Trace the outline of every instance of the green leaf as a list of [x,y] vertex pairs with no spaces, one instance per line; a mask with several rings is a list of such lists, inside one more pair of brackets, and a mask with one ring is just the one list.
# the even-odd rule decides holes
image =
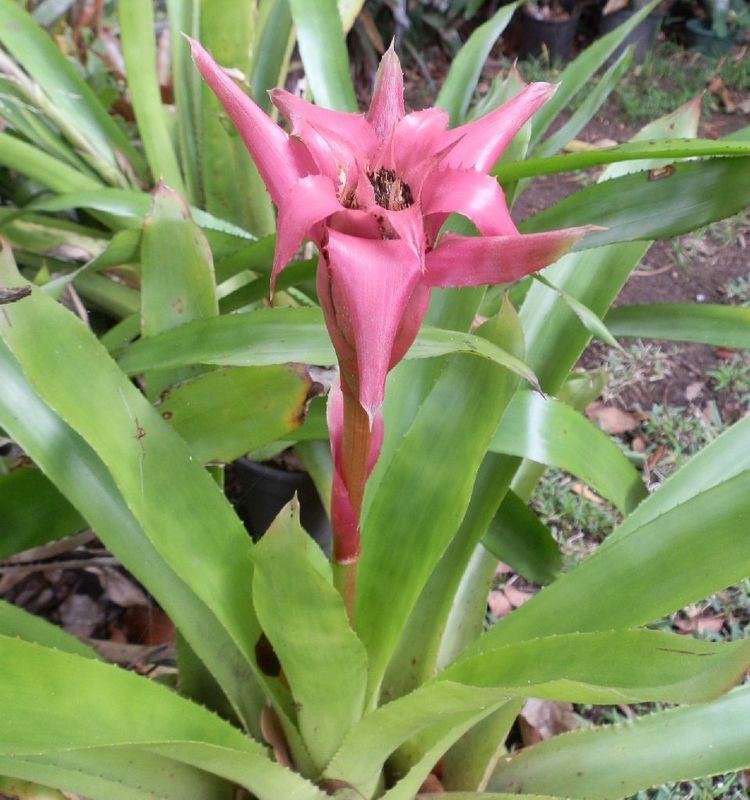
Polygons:
[[225,782],[207,773],[165,757],[152,754],[134,747],[92,748],[88,750],[51,752],[42,756],[0,757],[0,773],[17,778],[37,780],[75,794],[81,794],[89,800],[158,800],[182,800],[199,790],[202,800],[230,800],[232,788]]
[[154,27],[154,6],[150,0],[131,0],[118,5],[122,50],[135,118],[154,182],[164,181],[177,193],[186,195],[181,172],[166,123],[166,111],[162,105],[157,68],[157,57]]
[[331,567],[320,547],[300,528],[298,504],[292,503],[284,508],[255,549],[255,571],[253,579],[253,597],[259,620],[279,659],[297,705],[300,731],[314,761],[321,771],[334,755],[348,731],[362,716],[367,680],[367,656],[364,648],[349,624],[343,599],[332,585]]
[[[272,235],[254,241],[250,243],[246,243],[232,253],[216,260],[215,269],[217,283],[221,283],[235,276],[244,271],[267,274],[270,279],[276,242],[276,237]],[[296,262],[292,262],[286,269],[293,269]],[[266,294],[270,287],[266,286]],[[280,279],[284,277],[282,272]]]
[[[252,674],[246,658],[223,628],[215,613],[191,591],[162,553],[158,551],[130,511],[102,462],[84,441],[40,400],[31,388],[4,344],[0,343],[0,423],[41,468],[84,517],[109,549],[151,592],[216,677],[251,730],[259,731],[258,716],[265,700],[252,694]],[[200,570],[196,569],[191,580],[200,581]]]
[[672,165],[653,172],[643,171],[608,180],[585,188],[531,218],[521,225],[523,232],[527,233],[581,224],[597,224],[607,230],[590,232],[578,245],[578,249],[591,248],[611,243],[666,238],[687,232],[737,213],[750,204],[750,183],[746,179],[750,166],[750,157],[734,157],[713,159]]
[[571,798],[585,798],[589,800],[612,800],[670,781],[679,781],[744,769],[750,766],[750,730],[746,722],[750,715],[750,686],[737,690],[710,704],[655,713],[624,724],[562,735],[517,753],[501,762],[491,781],[491,789],[515,792],[556,792]]
[[180,697],[157,683],[110,665],[5,637],[0,637],[0,659],[3,675],[0,698],[4,711],[4,722],[0,737],[0,755],[8,756],[41,755],[58,750],[73,750],[136,745],[156,754],[163,754],[240,784],[261,798],[275,800],[281,795],[302,800],[321,800],[323,794],[297,774],[271,761],[263,747],[208,711]]
[[11,797],[15,800],[66,800],[65,796],[55,790],[44,787],[38,784],[34,784],[24,781],[20,781],[14,778],[0,777],[0,796]]
[[13,0],[0,0],[0,42],[18,61],[29,75],[41,88],[49,100],[69,122],[71,128],[76,130],[89,146],[92,154],[112,171],[119,173],[118,158],[127,160],[139,171],[140,159],[125,134],[98,99],[92,90],[79,74],[71,61],[64,57],[51,38],[23,8]]
[[16,131],[25,139],[53,156],[61,159],[77,170],[93,178],[95,173],[61,136],[45,120],[39,110],[29,103],[29,93],[22,90],[20,84],[12,78],[0,78],[0,89],[3,95],[3,102],[0,113],[8,126]]
[[[505,742],[524,704],[524,700],[516,699],[504,704],[465,734],[444,756],[442,782],[448,791],[469,787],[484,790],[499,759],[506,753]],[[456,792],[448,795],[451,796],[464,794]],[[472,792],[466,792],[466,796],[473,796]]]
[[357,111],[357,103],[349,68],[349,62],[343,30],[336,0],[316,0],[315,4],[302,0],[289,0],[293,21],[296,28],[299,50],[314,99],[317,105],[342,111]]
[[[187,323],[179,328],[133,344],[120,360],[121,367],[131,375],[145,370],[171,368],[195,364],[210,364],[232,366],[261,366],[294,362],[325,365],[335,363],[335,356],[320,309],[315,308],[281,308],[262,310],[247,314],[238,314]],[[473,354],[506,367],[535,385],[534,376],[521,361],[494,344],[476,335],[423,327],[406,358],[428,358],[454,353]]]
[[138,312],[140,308],[140,292],[134,288],[118,282],[102,274],[83,272],[76,277],[76,287],[79,292],[93,307],[98,308],[117,318],[122,319]]
[[[399,697],[413,690],[434,674],[443,642],[446,637],[451,638],[448,621],[454,609],[456,592],[475,550],[502,501],[518,463],[517,459],[489,453],[484,456],[473,485],[470,501],[462,520],[450,543],[441,556],[412,610],[384,679],[381,698]],[[524,342],[515,310],[506,298],[501,308],[500,318],[505,326],[504,345],[514,356],[523,357]],[[371,496],[377,492],[377,483],[371,486]],[[382,472],[387,470],[387,462]],[[386,431],[389,422],[386,418]]]
[[365,0],[338,0],[338,9],[341,17],[343,29],[345,33],[349,32],[353,26],[357,17],[365,4]]
[[[585,99],[565,123],[534,149],[534,161],[555,153],[578,135],[592,119],[612,92],[624,77],[632,64],[632,47],[628,47],[607,70],[596,85],[590,88]],[[501,164],[500,170],[508,167],[513,165],[507,164]]]
[[[457,593],[463,577],[469,570],[472,556],[503,500],[518,463],[519,459],[488,453],[483,460],[474,482],[471,499],[459,527],[434,569],[410,615],[397,649],[389,665],[383,684],[380,698],[389,699],[401,696],[415,689],[435,673],[443,648],[450,647],[456,641],[450,621],[463,604]],[[461,639],[476,627],[475,635],[469,636],[470,642],[481,633],[487,596],[486,590],[481,600],[482,610],[481,619],[462,620],[459,626]],[[515,352],[521,352],[522,345],[518,331]]]
[[490,450],[528,458],[537,462],[564,469],[584,481],[626,513],[630,511],[648,494],[640,476],[617,445],[605,434],[582,415],[563,402],[528,391],[522,391],[516,395],[508,408],[490,445]]
[[501,7],[493,17],[475,30],[454,59],[446,76],[435,104],[448,112],[453,126],[458,125],[464,120],[483,67],[495,43],[507,26],[522,0],[516,0]]
[[[590,338],[562,301],[538,284],[532,284],[519,311],[528,345],[528,358],[546,392],[556,393],[560,389]],[[545,274],[557,286],[584,304],[600,317],[604,316],[633,269],[648,250],[649,243],[624,243],[567,255],[547,270]],[[691,102],[676,111],[645,126],[633,140],[648,140],[672,135],[682,137],[694,136],[698,125],[700,110],[699,104]],[[599,180],[606,180],[625,173],[636,166],[636,162],[609,165]],[[638,164],[643,169],[654,167],[659,161]]]
[[45,216],[20,212],[4,207],[0,212],[0,218],[4,237],[13,246],[30,253],[73,261],[98,259],[106,250],[110,242],[104,232],[65,220],[53,219]]
[[590,79],[626,38],[659,4],[660,0],[653,0],[639,10],[625,23],[613,31],[598,39],[569,64],[559,76],[559,88],[555,94],[534,117],[531,140],[533,145],[538,141],[569,102],[587,84]]
[[[123,374],[88,329],[77,318],[36,289],[23,302],[6,305],[0,319],[0,333],[40,397],[97,453],[129,509],[125,530],[136,520],[150,546],[197,598],[191,604],[204,604],[219,622],[217,632],[198,644],[198,619],[193,628],[182,612],[177,614],[187,626],[182,630],[198,654],[217,646],[225,660],[233,649],[244,669],[219,667],[221,681],[232,675],[227,693],[236,705],[254,707],[253,684],[242,671],[255,668],[254,648],[261,631],[253,616],[249,577],[252,573],[251,545],[243,526],[209,475],[195,462],[186,445]],[[7,246],[0,262],[0,284],[4,286],[20,284]],[[137,559],[123,558],[137,574],[151,565],[142,553]],[[38,464],[57,457],[42,443]],[[104,497],[102,503],[115,502],[114,511],[122,513],[120,497]],[[244,709],[243,720],[254,727],[258,717],[248,720],[249,709]],[[154,592],[165,591],[156,581],[146,582]],[[15,437],[26,450],[27,430],[23,438]],[[89,513],[84,513],[95,530],[99,528]],[[4,416],[3,426],[14,431]],[[174,599],[164,605],[171,611]],[[41,338],[36,334],[43,329],[47,335]],[[112,525],[107,515],[104,528]],[[78,376],[89,376],[84,384]],[[69,485],[64,493],[71,498]]]
[[[241,368],[218,368],[172,388],[157,407],[163,418],[168,420],[188,444],[195,458],[201,462],[230,462],[243,455],[273,442],[295,437],[295,433],[305,421],[308,403],[319,389],[304,367],[291,365],[274,366]],[[322,436],[328,436],[324,429]]]
[[625,161],[638,161],[646,159],[661,158],[672,160],[702,157],[750,156],[750,142],[744,141],[701,139],[663,139],[665,140],[636,141],[600,148],[595,147],[577,152],[545,157],[537,157],[510,164],[502,164],[493,171],[497,178],[503,182],[526,177],[533,177],[590,168]]
[[83,657],[96,658],[96,653],[78,639],[45,620],[7,602],[0,600],[0,635],[19,638],[23,640],[53,648],[63,652],[72,653]]
[[[152,209],[144,218],[140,257],[141,267],[141,329],[143,340],[178,327],[190,321],[215,317],[218,313],[218,308],[211,250],[201,230],[192,220],[188,206],[178,194],[160,183],[153,195]],[[168,385],[196,374],[194,367],[172,372],[151,373],[145,378],[149,396],[153,401]]]
[[427,794],[421,793],[417,795],[417,800],[452,800],[569,800],[569,798],[553,797],[549,795],[533,795],[513,793],[512,794],[488,792],[445,792],[438,794]]
[[630,526],[608,544],[496,625],[484,638],[484,647],[548,634],[630,627],[645,624],[747,577],[750,572],[750,553],[747,531],[742,522],[750,512],[750,471],[746,471],[694,496],[643,524]]
[[[409,616],[432,572],[456,532],[471,497],[473,484],[492,433],[517,384],[515,375],[489,362],[473,363],[466,359],[453,359],[441,374],[388,465],[366,509],[363,524],[363,547],[358,571],[356,625],[370,657],[371,693],[377,694],[387,665]],[[508,309],[479,328],[479,333],[495,343],[517,345],[518,329],[515,313]],[[471,409],[471,419],[467,418],[465,409]]]
[[741,679],[750,663],[750,641],[717,644],[677,634],[646,630],[626,630],[589,633],[574,633],[539,638],[495,648],[485,635],[469,655],[460,658],[435,679],[501,689],[511,695],[528,696],[578,703],[605,704],[648,702],[688,703],[705,702],[727,691]]
[[[88,186],[72,193],[63,188],[59,197],[41,199],[33,202],[26,207],[30,210],[57,212],[77,208],[84,208],[103,212],[120,218],[124,226],[135,228],[141,228],[143,218],[151,211],[152,197],[144,192],[99,188]],[[225,220],[220,219],[198,208],[191,207],[190,211],[195,221],[201,228],[245,240],[255,240],[254,236],[243,229]]]
[[[389,761],[388,770],[401,779],[383,796],[383,800],[412,800],[430,774],[441,760],[446,751],[462,739],[467,732],[496,713],[483,708],[478,711],[470,712],[459,718],[433,724],[421,731],[401,748]],[[497,711],[507,704],[503,703]]]
[[8,133],[0,133],[0,165],[16,171],[37,183],[53,191],[60,192],[96,190],[102,185],[99,181],[78,170],[67,163],[50,155],[39,148],[27,143]]
[[461,724],[481,712],[489,713],[504,700],[502,693],[495,689],[477,688],[445,681],[420,688],[404,697],[382,706],[368,715],[353,728],[325,771],[325,777],[350,783],[364,796],[370,796],[376,784],[383,765],[388,757],[405,742],[431,726]]
[[613,334],[626,337],[651,338],[672,341],[683,341],[698,342],[727,348],[750,349],[750,308],[708,304],[686,303],[661,303],[623,306],[610,310],[605,321]]
[[186,34],[194,38],[199,38],[198,22],[199,10],[198,0],[167,0],[167,7],[170,32],[170,41],[172,77],[176,114],[177,142],[181,169],[185,180],[186,199],[192,204],[203,205],[199,172],[199,158],[198,143],[200,136],[200,130],[198,122],[198,111],[200,88],[200,76],[192,61],[189,44],[182,34]]
[[657,491],[651,494],[602,544],[602,549],[609,546],[611,541],[616,541],[628,535],[637,528],[653,522],[662,515],[697,496],[733,478],[750,474],[750,416],[746,416],[705,447],[685,465],[671,476]]
[[76,510],[37,469],[17,469],[4,476],[0,476],[0,519],[3,523],[0,539],[0,560],[15,554],[73,534],[84,529],[87,525]]
[[[106,246],[104,250],[77,269],[54,278],[43,285],[44,290],[51,296],[58,299],[66,286],[80,279],[87,274],[98,272],[116,266],[123,266],[139,260],[141,233],[135,230],[122,230],[115,233]],[[13,237],[7,237],[11,245],[15,245]]]
[[255,29],[255,41],[250,80],[251,94],[256,103],[262,107],[266,112],[271,113],[273,108],[268,94],[269,90],[284,84],[290,58],[295,42],[295,37],[292,27],[292,19],[288,0],[260,0]]
[[[270,198],[256,167],[239,133],[216,96],[207,84],[201,81],[200,92],[201,132],[200,147],[200,159],[205,207],[210,213],[234,223],[258,235],[264,235],[275,231],[275,220]],[[200,22],[200,40],[222,66],[236,70],[245,75],[249,74],[253,44],[256,12],[255,5],[244,0],[222,0],[210,8],[204,2]]]
[[532,510],[514,492],[509,490],[482,540],[483,546],[500,560],[510,565],[528,580],[542,584],[550,583],[558,576],[562,567],[562,557],[558,545],[549,529],[543,524]]
[[571,295],[557,287],[540,273],[535,275],[534,279],[556,292],[589,332],[596,338],[617,349],[622,349],[602,320],[590,309]]

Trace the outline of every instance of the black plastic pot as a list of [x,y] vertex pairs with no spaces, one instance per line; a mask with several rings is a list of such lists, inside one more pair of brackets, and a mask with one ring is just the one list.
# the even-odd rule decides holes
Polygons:
[[226,482],[228,496],[253,539],[257,540],[264,534],[280,511],[296,494],[300,505],[300,518],[303,527],[329,556],[331,549],[331,531],[329,521],[313,483],[308,474],[303,472],[290,472],[242,458],[228,466]]
[[[643,62],[656,43],[657,37],[662,25],[663,13],[651,13],[634,29],[629,34],[608,59],[608,63],[614,63],[628,46],[635,45],[633,54],[634,64]],[[611,14],[601,15],[599,27],[599,33],[603,36],[628,21],[637,11],[629,9],[622,9]]]
[[705,25],[703,20],[695,19],[689,19],[686,23],[686,43],[689,48],[696,50],[702,54],[709,57],[719,57],[725,54],[731,50],[733,43],[733,37],[729,36],[723,37],[717,36],[711,28]]
[[539,19],[535,17],[524,8],[522,14],[522,44],[525,55],[538,56],[546,49],[551,62],[567,62],[571,58],[574,39],[580,16],[580,8],[576,7],[572,10],[569,18],[560,20],[546,19]]

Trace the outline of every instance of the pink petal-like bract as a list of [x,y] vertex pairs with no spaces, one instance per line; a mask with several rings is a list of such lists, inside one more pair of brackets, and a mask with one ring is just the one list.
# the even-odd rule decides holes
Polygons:
[[367,115],[367,119],[372,125],[376,133],[381,140],[385,140],[393,131],[396,125],[405,116],[405,110],[403,92],[403,75],[398,57],[392,44],[382,58],[376,77],[375,86],[370,106]]
[[463,287],[514,282],[527,275],[540,270],[556,261],[572,247],[591,228],[582,227],[533,234],[485,237],[467,237],[448,233],[444,235],[439,246],[427,256],[425,280],[430,287]]
[[557,88],[552,84],[537,82],[529,85],[515,97],[484,117],[449,131],[443,137],[441,141],[442,146],[455,145],[444,160],[444,165],[456,168],[473,168],[483,172],[489,172],[511,140],[536,111],[550,98]]
[[[335,562],[353,566],[359,554],[359,522],[366,482],[381,451],[383,432],[381,411],[388,372],[403,358],[416,337],[428,309],[431,288],[509,283],[555,261],[586,232],[585,228],[521,235],[512,221],[501,186],[488,174],[507,145],[556,87],[534,82],[503,106],[480,119],[449,131],[449,115],[438,107],[407,114],[404,106],[402,69],[392,46],[381,61],[367,115],[320,108],[282,89],[272,90],[272,100],[292,129],[290,134],[272,121],[211,58],[198,43],[192,42],[194,61],[239,130],[278,209],[278,236],[270,286],[306,239],[313,239],[320,252],[316,285],[319,300],[339,364],[340,378],[329,395],[328,418],[333,460],[332,518]],[[439,235],[446,218],[455,212],[472,220],[481,236]],[[352,610],[355,570],[346,570],[342,593]]]
[[294,150],[290,145],[288,136],[275,124],[273,120],[244,93],[198,42],[188,37],[192,50],[193,59],[200,73],[217,96],[240,133],[275,204],[279,203],[292,185],[302,174]]
[[336,111],[323,108],[310,103],[299,97],[283,89],[275,89],[271,91],[271,100],[284,117],[293,124],[297,117],[311,124],[320,130],[328,130],[351,143],[352,148],[360,148],[364,151],[375,148],[377,139],[372,127],[362,114]]
[[422,211],[425,216],[437,215],[438,230],[450,213],[459,213],[468,218],[475,224],[480,233],[486,236],[507,235],[517,235],[518,231],[510,216],[502,189],[495,178],[472,169],[444,169],[433,172],[426,180],[422,189]]
[[311,175],[300,179],[293,185],[279,205],[277,242],[271,279],[271,290],[273,291],[277,277],[294,256],[305,238],[309,237],[312,227],[342,209],[334,187],[329,177],[319,175]]
[[360,239],[331,230],[323,253],[330,277],[330,300],[335,318],[326,320],[329,328],[335,327],[334,344],[340,335],[356,355],[356,374],[342,374],[351,390],[372,420],[382,404],[387,374],[391,366],[391,355],[396,346],[402,319],[411,297],[422,277],[419,263],[409,245],[401,240],[382,240]]

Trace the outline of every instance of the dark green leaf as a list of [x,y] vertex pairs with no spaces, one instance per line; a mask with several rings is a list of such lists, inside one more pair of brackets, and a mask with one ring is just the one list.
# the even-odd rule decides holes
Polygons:
[[639,141],[599,148],[594,147],[578,152],[546,157],[537,157],[514,163],[500,165],[493,172],[502,183],[520,178],[552,174],[590,168],[612,163],[658,158],[673,160],[714,156],[750,156],[750,142],[744,141],[701,139],[666,139],[662,140]]
[[601,225],[606,230],[590,232],[578,245],[577,249],[592,248],[611,243],[666,238],[687,232],[732,215],[750,205],[750,157],[722,158],[679,164],[622,176],[583,189],[523,223],[520,228],[526,233],[583,224]]
[[33,469],[18,469],[4,476],[0,476],[0,519],[2,523],[2,532],[0,536],[0,559],[75,533],[84,529],[87,525],[78,513],[40,471]]
[[605,320],[612,333],[619,336],[697,342],[730,348],[750,349],[750,307],[735,307],[712,304],[682,303],[661,303],[654,304],[622,306],[611,310]]
[[289,0],[293,20],[297,33],[298,44],[306,75],[316,103],[321,106],[344,111],[357,111],[357,103],[349,68],[348,53],[336,0],[317,0],[313,3],[303,0]]
[[648,494],[641,478],[616,444],[605,434],[574,409],[559,401],[528,391],[522,391],[516,395],[508,408],[490,445],[491,450],[528,458],[537,462],[564,469],[580,478],[613,502],[625,513],[630,511]]
[[134,112],[140,135],[154,182],[164,181],[175,191],[184,196],[185,190],[180,169],[167,126],[166,111],[162,105],[157,68],[157,57],[154,26],[154,6],[151,0],[129,0],[118,5],[122,52],[127,72],[128,84]]
[[[172,388],[157,408],[188,444],[195,458],[202,462],[229,462],[242,455],[276,441],[294,437],[307,416],[307,404],[319,389],[303,366],[275,366],[235,368],[219,368]],[[327,436],[325,426],[319,434]]]
[[[443,371],[393,456],[366,508],[363,525],[363,551],[358,570],[356,625],[370,657],[371,691],[377,693],[387,665],[409,616],[432,572],[455,533],[471,498],[473,483],[494,429],[517,384],[516,376],[492,363],[455,358]],[[479,329],[479,334],[515,350],[518,340],[518,326],[515,312],[508,308]],[[386,607],[390,610],[386,616],[381,611]]]
[[315,763],[321,771],[334,755],[348,730],[360,720],[363,710],[367,680],[367,659],[364,647],[350,627],[343,599],[333,587],[331,567],[318,545],[299,525],[299,506],[294,502],[282,510],[255,550],[255,571],[253,579],[253,597],[259,619],[279,659],[299,709],[298,718],[301,733]]
[[516,792],[555,792],[571,798],[584,798],[592,800],[615,800],[644,789],[671,781],[679,781],[744,769],[750,766],[750,729],[747,724],[750,713],[750,688],[745,686],[710,704],[659,712],[625,724],[558,736],[502,760],[490,783],[492,789]]
[[454,127],[463,121],[473,96],[479,77],[491,50],[498,38],[505,29],[522,0],[516,0],[501,7],[493,17],[475,30],[454,59],[446,76],[435,104],[448,112]]
[[510,565],[528,580],[542,584],[550,583],[558,576],[562,566],[562,556],[555,540],[550,531],[527,505],[512,491],[508,491],[482,542],[484,547],[502,561]]

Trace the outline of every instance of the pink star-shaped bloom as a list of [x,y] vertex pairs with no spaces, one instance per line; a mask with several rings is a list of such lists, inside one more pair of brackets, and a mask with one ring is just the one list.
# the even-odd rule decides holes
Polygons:
[[[431,287],[461,287],[512,282],[555,261],[588,230],[582,227],[521,236],[511,219],[500,184],[488,173],[517,132],[554,92],[553,84],[532,83],[511,101],[484,117],[455,129],[448,129],[449,115],[439,107],[405,113],[401,65],[392,47],[382,58],[370,107],[366,114],[338,112],[316,106],[280,88],[271,93],[272,101],[290,125],[291,134],[282,129],[246,95],[197,42],[192,42],[194,62],[239,130],[278,209],[278,235],[270,287],[307,238],[315,242],[320,253],[317,281],[318,296],[339,362],[341,378],[329,401],[329,425],[335,469],[332,506],[336,562],[355,562],[359,551],[359,519],[364,485],[378,457],[382,441],[382,409],[387,373],[402,359],[413,342],[427,311]],[[440,235],[441,227],[451,213],[458,213],[472,220],[480,236]],[[356,418],[364,413],[367,431]]]

